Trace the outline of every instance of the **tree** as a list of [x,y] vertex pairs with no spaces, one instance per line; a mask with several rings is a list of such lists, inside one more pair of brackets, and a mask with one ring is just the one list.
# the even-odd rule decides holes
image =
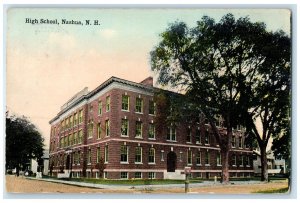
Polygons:
[[[229,183],[229,152],[231,148],[231,141],[233,133],[232,129],[241,124],[245,124],[245,115],[252,106],[250,106],[258,100],[253,99],[249,102],[248,95],[251,90],[252,84],[257,83],[259,77],[259,68],[264,68],[261,63],[266,60],[261,53],[263,47],[259,45],[264,41],[268,34],[264,23],[254,23],[250,22],[249,18],[240,18],[236,20],[232,14],[226,14],[217,24],[212,18],[205,16],[198,22],[196,27],[189,29],[185,23],[181,22],[176,22],[170,25],[167,30],[160,35],[162,39],[158,46],[157,45],[151,53],[151,68],[158,73],[158,83],[169,86],[173,88],[181,88],[185,91],[185,95],[192,102],[195,109],[202,112],[208,120],[214,135],[220,146],[221,151],[222,169],[222,179],[223,183]],[[222,116],[226,130],[225,135],[220,133],[215,124],[215,116]]]
[[7,112],[6,121],[6,169],[16,168],[17,174],[18,176],[20,169],[24,170],[26,166],[27,166],[31,159],[36,159],[39,163],[42,158],[43,154],[44,140],[42,136],[38,131],[34,124],[33,124],[25,117],[9,116]]
[[[256,78],[252,83],[244,83],[245,86],[248,91],[245,97],[249,102],[249,108],[247,112],[244,116],[248,133],[253,135],[256,139],[261,152],[261,164],[262,168],[261,175],[261,181],[268,181],[267,158],[266,150],[270,137],[275,137],[275,144],[278,138],[282,138],[289,140],[290,134],[290,120],[289,116],[290,108],[290,98],[291,76],[290,70],[291,44],[290,38],[281,31],[274,33],[270,32],[264,34],[264,40],[259,43],[255,48],[259,50],[261,61]],[[281,149],[276,145],[274,145],[273,149]],[[258,127],[259,122],[262,127],[261,131]]]

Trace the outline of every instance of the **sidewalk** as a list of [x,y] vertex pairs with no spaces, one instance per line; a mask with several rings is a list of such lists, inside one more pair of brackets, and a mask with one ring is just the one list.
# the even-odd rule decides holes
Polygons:
[[[175,184],[155,185],[114,185],[98,184],[82,182],[71,181],[65,180],[47,179],[43,179],[43,178],[39,179],[31,177],[25,177],[28,179],[43,181],[71,185],[83,187],[97,188],[100,189],[136,189],[155,188],[157,189],[162,188],[160,189],[169,188],[183,188],[186,186],[183,184]],[[219,182],[209,181],[204,181],[201,183],[190,183],[189,186],[191,188],[209,186],[219,186],[223,185]],[[236,185],[255,184],[259,184],[262,182],[258,181],[233,181],[229,183],[232,185]]]

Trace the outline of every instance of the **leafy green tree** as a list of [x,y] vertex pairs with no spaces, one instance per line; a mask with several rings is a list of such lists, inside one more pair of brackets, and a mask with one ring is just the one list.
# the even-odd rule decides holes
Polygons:
[[27,166],[31,159],[36,159],[38,164],[42,158],[43,154],[44,140],[42,136],[38,131],[34,124],[33,124],[25,117],[9,116],[7,112],[6,121],[6,169],[11,169],[16,168],[17,175],[19,175],[19,171],[20,169],[24,170],[26,166]]
[[[261,177],[262,181],[268,181],[267,158],[266,150],[270,137],[278,138],[284,136],[284,139],[290,140],[290,120],[289,116],[290,108],[291,70],[290,66],[291,50],[291,42],[289,37],[284,32],[280,31],[274,33],[270,32],[264,34],[264,40],[260,42],[256,48],[259,50],[261,61],[256,75],[256,79],[249,83],[244,84],[248,92],[245,97],[249,102],[249,108],[244,118],[248,133],[255,137],[261,152],[261,164],[262,168]],[[276,152],[279,146],[275,144],[273,148]],[[257,128],[262,125],[261,129]]]
[[[181,22],[176,22],[170,25],[165,32],[161,33],[161,42],[154,49],[151,53],[151,63],[152,69],[158,73],[158,81],[160,84],[185,90],[186,95],[193,104],[194,109],[203,113],[208,120],[214,135],[220,146],[221,151],[222,169],[222,179],[223,183],[229,183],[229,152],[231,148],[231,141],[233,133],[233,128],[241,124],[245,124],[245,120],[249,120],[248,110],[257,104],[259,104],[259,100],[251,98],[251,103],[249,100],[249,94],[254,92],[252,90],[254,83],[257,87],[261,87],[257,84],[260,78],[259,74],[267,71],[266,66],[261,66],[262,63],[267,65],[266,61],[271,62],[270,55],[262,54],[264,47],[261,45],[268,36],[273,36],[272,33],[268,33],[264,23],[254,23],[250,22],[249,18],[240,18],[236,20],[232,14],[226,14],[217,24],[212,18],[205,16],[197,23],[196,27],[189,29],[185,23]],[[226,129],[226,134],[221,134],[215,124],[215,116],[222,116]],[[250,121],[256,121],[251,117]]]

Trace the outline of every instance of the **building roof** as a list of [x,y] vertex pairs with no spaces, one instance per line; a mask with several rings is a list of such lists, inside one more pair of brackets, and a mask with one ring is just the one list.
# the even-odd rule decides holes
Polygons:
[[[151,92],[155,89],[157,89],[152,86],[154,85],[149,85],[149,82],[152,79],[153,82],[153,77],[149,77],[144,80],[140,83],[138,83],[130,81],[116,77],[113,76],[101,84],[93,90],[89,92],[87,88],[85,88],[73,96],[61,107],[61,111],[52,119],[49,122],[50,124],[59,118],[60,114],[61,115],[82,101],[91,98],[91,97],[111,84],[115,82],[117,83],[124,84],[140,88],[147,91]],[[145,81],[148,81],[148,83],[145,83]]]

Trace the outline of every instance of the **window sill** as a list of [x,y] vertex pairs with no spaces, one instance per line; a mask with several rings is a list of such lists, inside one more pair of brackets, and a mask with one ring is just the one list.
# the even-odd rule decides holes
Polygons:
[[157,140],[154,138],[148,138],[148,140]]
[[205,166],[210,166],[210,164],[205,164]]
[[104,164],[108,164],[108,162],[104,162]]
[[129,164],[129,162],[120,162],[120,164]]
[[202,166],[202,164],[196,164],[196,166]]
[[140,165],[144,163],[141,162],[135,162],[135,164]]
[[155,116],[155,114],[148,114],[151,116]]
[[155,161],[154,163],[148,163],[148,165],[156,165]]
[[165,140],[168,142],[172,142],[176,143],[178,141],[174,140]]
[[90,163],[86,164],[89,166],[92,164]]
[[192,166],[194,164],[187,164],[187,166]]
[[219,167],[223,165],[219,164],[217,164],[218,167],[219,165]]
[[135,139],[143,139],[143,137],[135,137]]
[[122,112],[131,112],[129,110],[121,109]]
[[201,145],[201,142],[196,142],[197,145]]
[[143,112],[134,112],[137,114],[141,114],[142,116]]
[[210,144],[205,144],[205,146],[210,146]]
[[250,167],[250,165],[246,165],[246,167]]
[[88,137],[88,140],[94,138],[92,137]]
[[232,165],[234,167],[238,167],[236,165]]
[[130,136],[126,135],[121,135],[121,137],[129,138],[128,137]]

